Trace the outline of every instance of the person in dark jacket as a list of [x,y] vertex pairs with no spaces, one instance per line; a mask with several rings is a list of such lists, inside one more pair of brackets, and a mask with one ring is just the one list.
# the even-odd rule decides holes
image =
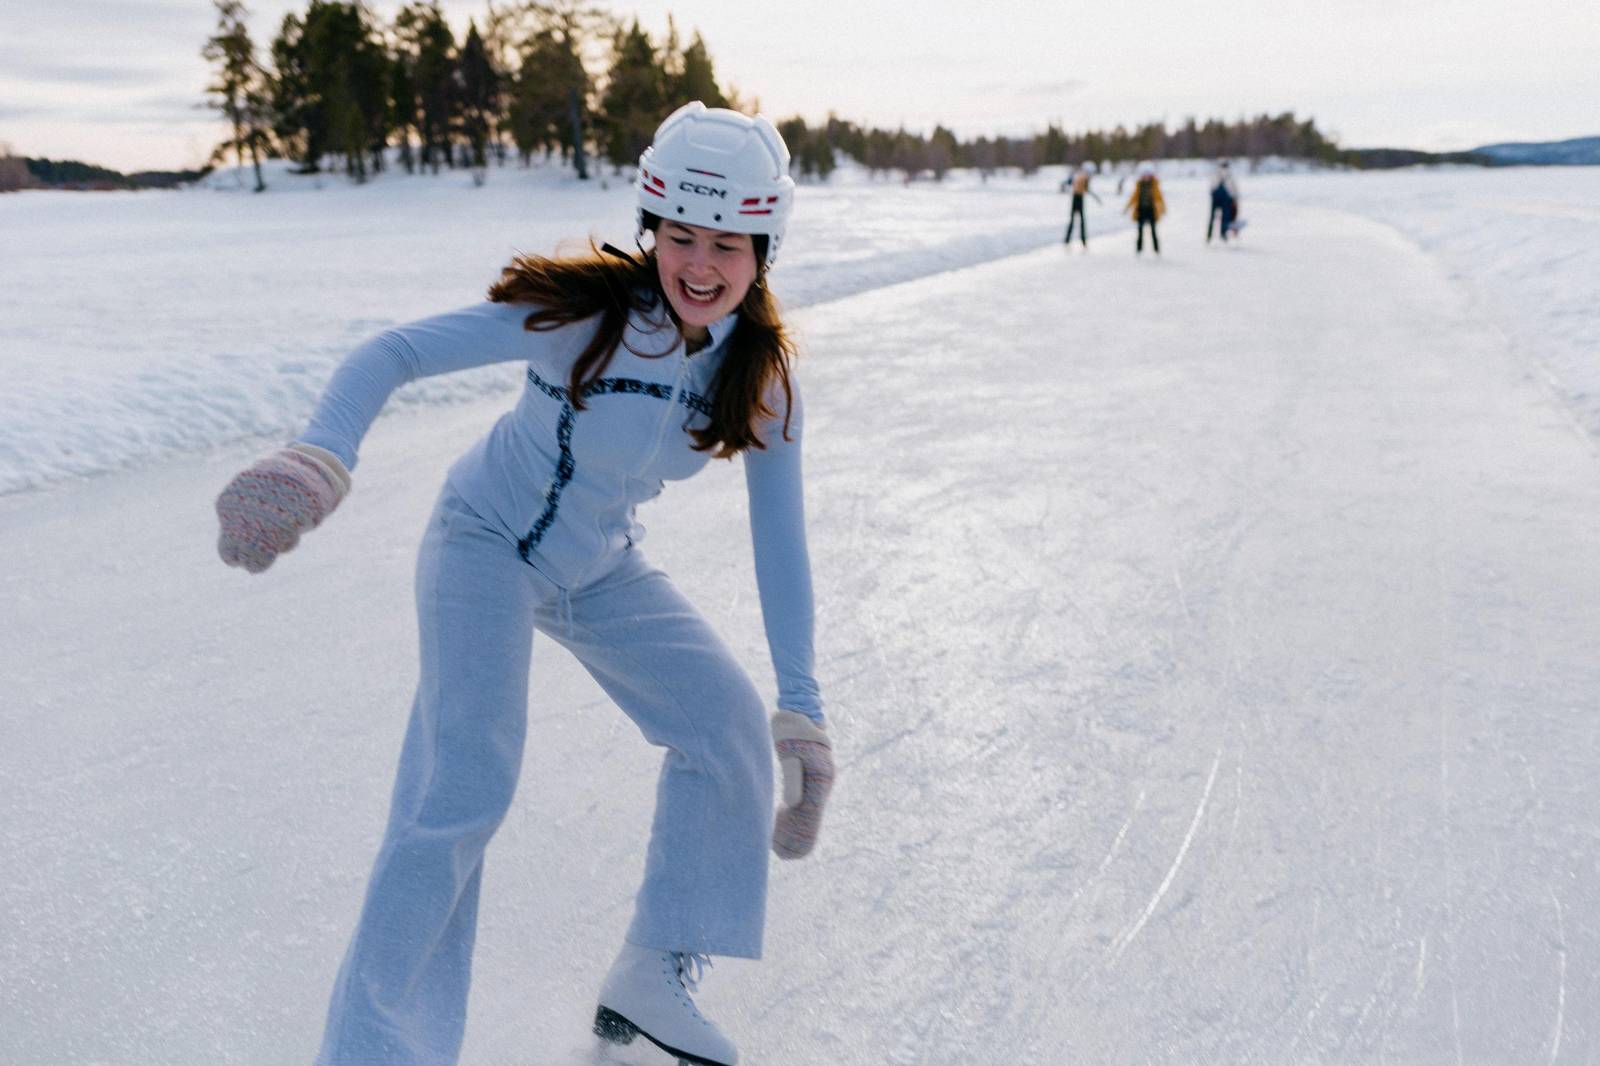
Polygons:
[[1238,207],[1238,190],[1227,160],[1221,160],[1219,164],[1211,186],[1211,204],[1206,235],[1207,243],[1211,241],[1216,223],[1220,214],[1222,240],[1226,241],[1234,230]]

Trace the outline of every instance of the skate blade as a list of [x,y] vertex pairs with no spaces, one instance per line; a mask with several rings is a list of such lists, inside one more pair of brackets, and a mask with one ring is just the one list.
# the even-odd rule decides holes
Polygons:
[[637,1036],[641,1036],[664,1052],[677,1058],[679,1066],[728,1066],[728,1064],[695,1055],[662,1043],[618,1013],[602,1005],[597,1008],[593,1028],[595,1035],[612,1044],[629,1045]]
[[597,1010],[593,1025],[595,1035],[610,1043],[624,1046],[630,1044],[641,1031],[621,1015],[601,1005]]

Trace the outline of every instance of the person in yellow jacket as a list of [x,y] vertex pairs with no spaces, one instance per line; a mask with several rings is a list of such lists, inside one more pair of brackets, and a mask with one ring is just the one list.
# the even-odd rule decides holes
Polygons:
[[1148,222],[1154,252],[1159,255],[1159,242],[1156,225],[1166,210],[1163,198],[1153,164],[1146,162],[1139,164],[1137,171],[1137,181],[1124,210],[1132,215],[1137,222],[1136,253],[1142,253],[1144,228]]

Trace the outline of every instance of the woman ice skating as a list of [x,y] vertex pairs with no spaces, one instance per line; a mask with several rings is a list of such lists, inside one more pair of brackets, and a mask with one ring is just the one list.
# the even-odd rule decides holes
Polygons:
[[[411,379],[499,361],[527,362],[527,384],[517,405],[452,467],[423,538],[415,579],[422,667],[388,819],[358,924],[334,987],[319,1065],[455,1063],[463,1035],[483,852],[511,802],[522,758],[534,630],[570,649],[651,743],[666,748],[642,887],[619,954],[599,987],[595,1033],[623,1044],[640,1035],[691,1064],[736,1063],[736,1045],[697,1009],[693,996],[711,956],[761,956],[769,845],[783,859],[811,851],[832,779],[831,747],[813,667],[813,610],[801,486],[802,401],[791,371],[792,345],[766,284],[793,202],[788,150],[770,122],[694,102],[670,115],[641,159],[637,178],[639,257],[608,250],[574,258],[517,257],[481,303],[390,330],[355,350],[334,375],[302,436],[236,477],[217,499],[223,560],[257,573],[330,514],[349,491],[361,440],[392,390]],[[635,506],[718,458],[743,455],[760,603],[778,682],[778,709],[769,721],[757,690],[715,631],[640,550]],[[773,819],[773,746],[783,771],[783,801]]]
[[1221,160],[1213,177],[1210,192],[1211,204],[1205,241],[1210,242],[1213,235],[1213,225],[1220,219],[1220,237],[1225,243],[1234,231],[1238,205],[1238,188],[1227,160]]
[[1159,240],[1157,234],[1157,222],[1165,213],[1165,205],[1152,162],[1142,162],[1137,169],[1137,181],[1124,210],[1133,215],[1137,223],[1136,253],[1142,253],[1145,224],[1149,225],[1153,251],[1159,255]]

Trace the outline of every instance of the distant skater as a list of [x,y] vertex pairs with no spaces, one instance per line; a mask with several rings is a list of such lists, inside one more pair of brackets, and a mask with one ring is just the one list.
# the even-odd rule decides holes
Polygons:
[[1214,227],[1220,215],[1220,236],[1225,243],[1234,232],[1238,209],[1238,189],[1227,160],[1221,160],[1213,178],[1210,192],[1211,202],[1206,237],[1208,243],[1212,240]]
[[1156,255],[1160,253],[1156,222],[1165,214],[1165,205],[1153,164],[1146,162],[1140,164],[1137,171],[1137,182],[1124,210],[1133,215],[1137,223],[1136,254],[1142,253],[1145,224],[1149,224],[1152,247]]
[[1087,164],[1080,164],[1073,173],[1071,180],[1072,199],[1068,225],[1064,239],[1064,243],[1070,244],[1076,223],[1080,238],[1080,243],[1086,248],[1087,244],[1086,221],[1084,210],[1084,195],[1093,196],[1099,204],[1101,198],[1090,190],[1091,176]]

